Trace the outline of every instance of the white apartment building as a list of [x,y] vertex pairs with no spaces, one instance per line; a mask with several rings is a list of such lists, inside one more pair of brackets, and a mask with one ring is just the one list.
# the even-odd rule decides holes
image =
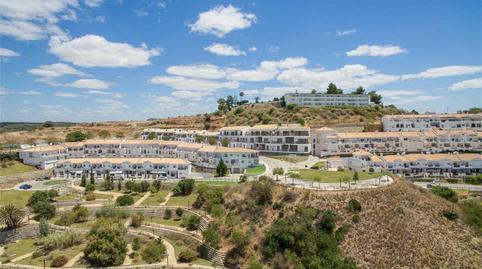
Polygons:
[[370,105],[370,99],[369,95],[347,94],[334,94],[312,93],[289,93],[284,95],[285,102],[287,105],[291,104],[295,104],[299,106],[313,107],[328,106],[340,106],[344,105],[351,106],[357,106]]
[[94,176],[98,178],[108,174],[115,178],[129,178],[152,179],[181,178],[185,178],[189,176],[191,172],[191,162],[182,159],[170,158],[72,158],[58,161],[54,169],[54,174],[57,176],[71,178],[79,178],[83,175],[89,175],[94,172]]
[[308,154],[311,152],[310,133],[310,128],[299,124],[283,124],[279,125],[273,124],[267,125],[256,125],[252,127],[246,126],[238,126],[224,127],[220,129],[220,133],[218,137],[218,141],[225,139],[229,139],[229,147],[238,147],[256,150],[261,152],[274,153]]
[[217,132],[212,132],[205,130],[187,130],[171,128],[169,129],[153,128],[149,128],[144,130],[141,134],[141,138],[145,140],[149,139],[149,135],[153,133],[154,139],[161,140],[165,140],[178,141],[190,143],[208,143],[208,139],[211,138],[215,139],[218,134]]
[[178,141],[148,140],[129,140],[107,139],[105,140],[88,140],[83,142],[69,143],[62,145],[43,147],[34,147],[20,152],[20,158],[29,164],[45,169],[54,167],[56,162],[63,159],[82,158],[181,158],[193,162],[194,164],[211,168],[213,163],[217,163],[222,156],[218,153],[227,153],[226,158],[239,158],[238,162],[230,160],[225,162],[230,170],[234,172],[242,172],[249,167],[258,165],[258,151],[247,149],[230,148],[194,143],[186,143]]
[[390,132],[399,131],[422,131],[434,129],[449,130],[465,130],[465,129],[478,131],[482,131],[482,114],[427,114],[425,115],[386,115],[382,117],[382,123],[384,131]]
[[360,150],[364,150],[373,153],[391,153],[430,152],[434,153],[441,152],[451,152],[455,151],[466,152],[478,152],[482,151],[482,132],[470,130],[462,131],[445,131],[435,130],[418,132],[338,132],[332,129],[324,127],[316,130],[313,134],[312,140],[313,144],[313,153],[318,156],[334,155],[341,154],[349,154]]
[[57,161],[65,159],[67,156],[64,150],[63,146],[54,145],[52,146],[40,146],[24,149],[19,152],[19,157],[25,164],[35,166],[40,169],[49,169],[54,167]]

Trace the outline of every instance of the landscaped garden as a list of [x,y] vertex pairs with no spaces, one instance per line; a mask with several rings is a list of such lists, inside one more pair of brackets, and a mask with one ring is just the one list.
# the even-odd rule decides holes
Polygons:
[[[300,179],[318,182],[325,183],[337,183],[346,181],[350,181],[354,180],[354,172],[350,171],[328,171],[313,169],[300,169],[291,171],[298,174]],[[358,180],[362,180],[374,178],[379,177],[383,175],[382,173],[368,172],[358,172]]]
[[0,176],[12,175],[13,174],[28,172],[36,171],[37,170],[35,167],[23,164],[23,163],[16,161],[6,161],[1,163],[0,168]]
[[246,169],[244,174],[248,176],[257,176],[263,174],[265,171],[265,166],[263,165],[257,165],[259,166],[251,167],[250,167]]
[[159,190],[158,192],[152,193],[150,194],[148,198],[144,200],[141,204],[143,206],[157,206],[164,201],[166,197],[169,192],[168,190]]

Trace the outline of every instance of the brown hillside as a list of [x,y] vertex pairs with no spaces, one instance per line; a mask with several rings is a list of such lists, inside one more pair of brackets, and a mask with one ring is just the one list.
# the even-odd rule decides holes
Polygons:
[[[252,236],[249,249],[246,257],[255,256],[260,257],[260,247],[264,232],[277,217],[281,211],[285,216],[300,206],[311,206],[322,209],[330,209],[336,212],[338,227],[344,223],[349,223],[353,225],[340,246],[345,255],[354,259],[360,268],[479,268],[482,264],[482,241],[475,231],[460,220],[453,222],[448,220],[441,214],[444,209],[453,209],[462,214],[458,207],[425,191],[421,191],[413,185],[401,180],[396,180],[393,185],[383,188],[370,190],[341,192],[317,192],[290,188],[277,185],[275,189],[274,202],[280,202],[287,192],[295,193],[296,199],[293,203],[284,202],[282,210],[275,210],[271,207],[266,208],[252,220],[248,220],[253,212],[246,212],[240,211],[249,187],[244,184],[233,188],[227,192],[225,206],[231,214],[237,214],[242,220],[233,228],[225,224],[220,232],[226,237],[232,229],[240,229],[251,232]],[[355,224],[351,220],[353,214],[346,209],[348,201],[353,198],[358,200],[362,204],[361,221]],[[224,249],[228,250],[231,246],[226,238],[224,242]]]

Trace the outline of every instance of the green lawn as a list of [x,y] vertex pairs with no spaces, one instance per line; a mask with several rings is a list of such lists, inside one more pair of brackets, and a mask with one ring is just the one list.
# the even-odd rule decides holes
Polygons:
[[19,173],[35,171],[37,170],[35,167],[23,164],[23,163],[16,161],[5,162],[6,167],[3,167],[3,162],[0,168],[0,176],[10,175]]
[[245,175],[250,176],[256,176],[261,174],[265,172],[265,166],[263,165],[259,165],[259,166],[247,168],[245,171]]
[[145,222],[149,222],[156,223],[169,226],[181,227],[182,222],[182,217],[187,216],[191,215],[191,214],[184,212],[183,216],[180,218],[177,218],[177,214],[176,216],[174,211],[172,216],[171,219],[165,219],[161,217],[154,217],[151,219],[150,217],[146,217],[145,220]]
[[195,201],[198,195],[196,194],[198,193],[191,193],[190,195],[184,196],[171,196],[166,205],[171,206],[191,206]]
[[3,264],[4,263],[15,258],[26,254],[32,252],[37,248],[34,244],[36,240],[34,239],[20,239],[18,242],[5,245],[5,252],[0,256],[0,260]]
[[0,205],[12,204],[20,208],[24,208],[33,192],[29,191],[9,190],[0,190]]
[[[63,249],[57,249],[53,251],[47,256],[46,265],[49,266],[54,258],[58,257],[58,256],[62,255],[66,256],[69,260],[76,256],[79,252],[83,251],[86,245],[85,244],[81,244],[69,248]],[[42,256],[34,259],[31,257],[26,258],[20,261],[18,261],[18,263],[28,265],[39,266],[43,266],[43,258]]]
[[[176,259],[178,259],[179,253],[184,250],[189,248],[184,244],[183,245],[182,241],[174,241],[169,239],[163,238],[165,240],[169,242],[169,243],[174,246]],[[201,258],[198,258],[190,263],[200,265],[212,266],[213,265],[212,262],[209,261]]]
[[63,184],[67,182],[67,180],[60,179],[58,180],[50,180],[43,182],[43,185],[51,186],[52,185],[58,185]]
[[106,199],[111,200],[113,199],[113,195],[107,194],[103,194],[95,193],[94,191],[94,194],[97,200],[98,199]]
[[324,169],[325,167],[325,162],[323,162],[319,161],[321,162],[317,162],[311,166],[316,167],[319,169]]
[[[340,179],[347,177],[351,180],[353,177],[354,172],[350,171],[326,171],[310,169],[301,169],[296,171],[300,173],[301,179],[306,180],[315,181],[315,178],[319,177],[321,183],[335,183],[340,182]],[[359,172],[359,180],[363,180],[381,176],[384,174],[380,173],[375,173]]]
[[309,156],[307,155],[288,154],[263,154],[267,157],[284,161],[294,163],[302,162],[307,160]]
[[226,181],[220,181],[215,180],[211,181],[196,181],[196,185],[207,184],[205,185],[218,186],[225,186],[234,185],[238,184],[238,182]]
[[[86,222],[76,223],[71,224],[70,227],[79,228],[83,228],[85,229],[90,228],[95,224],[96,220],[95,218],[89,218]],[[59,219],[62,214],[63,213],[58,213],[55,217],[47,221],[53,224]]]
[[141,205],[146,206],[157,206],[162,202],[163,202],[165,197],[166,197],[169,192],[170,191],[165,190],[161,190],[156,193],[151,193],[149,197],[142,202]]

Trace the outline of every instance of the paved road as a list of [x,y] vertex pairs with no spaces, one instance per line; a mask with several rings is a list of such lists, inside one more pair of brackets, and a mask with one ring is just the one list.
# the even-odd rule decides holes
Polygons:
[[316,182],[297,179],[293,179],[287,176],[282,176],[284,177],[280,177],[280,182],[284,184],[291,185],[295,186],[295,187],[311,189],[318,190],[338,190],[361,189],[373,188],[390,185],[393,181],[392,177],[385,176],[364,180],[359,181],[355,184],[354,182],[348,183],[320,183]]
[[[435,185],[447,187],[453,189],[458,189],[474,191],[482,192],[482,185],[473,185],[467,184],[447,183],[435,183],[431,185]],[[414,182],[415,185],[425,188],[427,188],[427,182]]]

